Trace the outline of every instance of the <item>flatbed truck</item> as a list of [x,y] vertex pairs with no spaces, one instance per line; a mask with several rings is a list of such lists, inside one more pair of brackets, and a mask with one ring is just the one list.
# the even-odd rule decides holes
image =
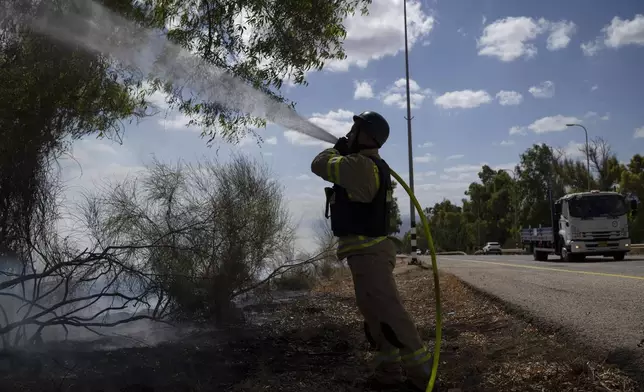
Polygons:
[[533,256],[535,261],[547,261],[550,254],[558,255],[561,260],[568,262],[584,260],[586,256],[596,256],[612,257],[617,261],[622,261],[630,250],[631,241],[629,237],[628,222],[628,213],[637,214],[637,200],[631,199],[628,204],[626,197],[616,192],[591,191],[567,194],[555,201],[550,197],[551,222],[549,226],[533,228],[529,227],[521,230],[521,241]]

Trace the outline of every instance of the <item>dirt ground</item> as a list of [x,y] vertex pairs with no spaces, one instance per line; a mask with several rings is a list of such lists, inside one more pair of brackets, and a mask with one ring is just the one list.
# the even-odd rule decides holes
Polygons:
[[[321,284],[308,296],[285,303],[248,307],[256,319],[263,319],[263,325],[241,325],[228,330],[195,333],[179,342],[167,343],[152,347],[142,347],[105,351],[91,351],[69,345],[41,354],[6,354],[0,357],[0,391],[102,391],[106,392],[165,391],[228,391],[235,392],[278,391],[339,392],[376,391],[366,381],[371,353],[361,328],[362,320],[355,305],[350,275],[344,272],[331,281]],[[637,385],[617,368],[592,360],[565,343],[560,337],[542,332],[535,326],[517,319],[503,311],[501,306],[473,292],[452,276],[444,274],[441,278],[444,319],[441,365],[439,371],[440,391],[459,387],[463,392],[546,391],[636,391]],[[434,314],[432,277],[430,272],[417,267],[401,266],[397,271],[397,281],[406,306],[414,317],[423,338],[432,347],[434,336]]]

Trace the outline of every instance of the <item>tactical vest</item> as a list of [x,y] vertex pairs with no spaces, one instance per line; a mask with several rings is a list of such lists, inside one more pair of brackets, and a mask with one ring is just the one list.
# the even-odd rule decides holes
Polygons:
[[389,167],[384,160],[373,157],[369,157],[377,167],[380,184],[376,195],[370,203],[355,202],[350,199],[346,189],[336,184],[331,188],[326,188],[327,204],[326,218],[330,217],[328,213],[330,207],[331,226],[333,233],[337,238],[352,235],[360,235],[370,237],[388,236],[390,221],[390,210],[392,198],[392,187]]

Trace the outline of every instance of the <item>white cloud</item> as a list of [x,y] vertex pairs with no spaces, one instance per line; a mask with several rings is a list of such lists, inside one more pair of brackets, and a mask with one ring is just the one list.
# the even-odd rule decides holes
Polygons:
[[430,142],[426,142],[422,144],[419,144],[418,147],[421,148],[426,148],[433,147],[434,145],[434,143]]
[[636,138],[644,138],[644,126],[635,129],[633,137]]
[[529,129],[536,133],[541,133],[562,131],[568,128],[565,124],[572,123],[581,123],[582,121],[575,117],[569,116],[557,115],[555,116],[545,117],[537,120],[528,126]]
[[525,127],[518,126],[514,126],[509,129],[509,135],[525,135],[526,133]]
[[593,56],[599,52],[602,48],[602,44],[601,41],[595,40],[597,41],[591,41],[584,43],[580,44],[580,47],[585,56]]
[[415,188],[419,190],[426,191],[437,191],[462,190],[466,190],[470,183],[466,182],[446,182],[448,183],[443,183],[435,184],[437,183],[418,184]]
[[[436,171],[416,171],[415,170],[414,175],[415,180],[418,179],[423,179],[429,177],[436,176]],[[398,174],[405,180],[408,181],[409,179],[409,173],[407,172],[403,172]]]
[[[400,78],[391,86],[385,91],[380,94],[380,98],[385,105],[391,106],[395,106],[402,109],[406,108],[406,78]],[[410,108],[419,108],[423,102],[428,96],[432,95],[432,91],[429,89],[421,89],[417,82],[411,79],[409,80],[410,94]]]
[[463,164],[451,167],[446,168],[445,167],[444,172],[449,173],[457,173],[474,172],[478,172],[485,163],[481,163],[480,165],[472,164]]
[[263,141],[268,144],[275,145],[278,143],[277,138],[274,136],[270,136],[272,137],[264,138]]
[[529,58],[537,54],[537,50],[533,43],[528,43],[533,40],[542,32],[543,28],[534,19],[526,17],[508,17],[506,18],[497,20],[486,26],[483,31],[482,36],[478,39],[477,46],[479,49],[478,55],[498,57],[501,61],[508,62],[518,59],[523,56]]
[[515,105],[519,105],[523,101],[523,97],[521,93],[515,91],[511,91],[501,90],[495,95],[498,100],[500,105],[505,106]]
[[[375,0],[369,5],[369,15],[363,15],[358,11],[344,21],[347,33],[343,43],[343,47],[347,56],[344,60],[336,60],[327,62],[325,69],[342,72],[348,71],[351,66],[356,66],[364,69],[370,61],[380,59],[387,56],[394,56],[404,50],[404,35],[403,8],[401,0]],[[407,4],[408,41],[410,48],[419,42],[425,41],[434,27],[435,20],[433,16],[429,15],[423,10],[421,1],[415,0],[409,0]]]
[[578,158],[584,156],[583,150],[585,149],[585,143],[579,143],[572,141],[570,141],[567,146],[563,148],[563,152],[567,158]]
[[594,91],[598,89],[598,85],[594,85],[591,87],[591,91]]
[[593,111],[588,111],[584,116],[585,118],[589,118],[597,116],[597,113]]
[[481,162],[478,164],[463,164],[451,167],[445,168],[443,172],[453,175],[457,175],[457,177],[449,177],[452,179],[458,178],[463,179],[467,176],[472,177],[470,176],[478,174],[483,166],[486,165],[490,166],[493,170],[512,169],[516,166],[516,162],[501,164],[490,164],[487,162]]
[[[144,166],[104,160],[105,159],[96,158],[92,161],[83,162],[80,167],[74,162],[69,162],[66,166],[64,170],[63,178],[66,184],[65,198],[68,200],[73,200],[82,192],[89,190],[95,190],[100,186],[106,183],[111,183],[123,181],[126,177],[135,176],[146,169]],[[126,154],[119,154],[121,157]]]
[[[174,131],[183,130],[187,130],[197,132],[201,132],[201,129],[196,126],[190,125],[192,118],[185,114],[176,111],[172,111],[167,113],[164,117],[158,119],[158,124],[166,130]],[[196,122],[197,118],[194,119]]]
[[556,22],[549,21],[543,18],[537,20],[529,17],[522,16],[520,17],[508,17],[494,21],[485,27],[481,36],[477,41],[478,55],[495,57],[504,62],[510,62],[522,57],[531,58],[535,56],[538,51],[534,42],[539,35],[550,32],[547,41],[547,49],[552,51],[562,49],[568,46],[571,36],[576,30],[575,23],[564,20]]
[[576,25],[572,21],[564,21],[555,22],[550,25],[551,33],[548,37],[547,42],[547,49],[553,51],[562,49],[567,47],[571,40],[571,36],[575,33],[576,29]]
[[555,93],[555,87],[554,82],[550,81],[544,81],[537,86],[533,86],[529,88],[529,92],[536,98],[550,98],[554,97]]
[[626,20],[616,16],[611,20],[611,23],[603,27],[600,35],[595,40],[581,44],[581,48],[585,55],[592,56],[596,54],[604,48],[609,48],[616,49],[624,46],[631,45],[644,46],[644,14],[636,14],[632,20]]
[[594,111],[589,111],[584,114],[584,118],[591,119],[592,119],[592,122],[596,122],[596,119],[599,119],[603,121],[608,121],[610,118],[610,113],[606,113],[605,115],[601,116],[596,112]]
[[502,170],[509,170],[514,171],[516,167],[517,163],[518,162],[508,162],[510,163],[498,164],[494,165],[490,165],[492,169],[497,171]]
[[500,142],[500,145],[503,146],[507,146],[514,145],[515,143],[515,141],[511,140],[504,140]]
[[312,177],[310,175],[306,174],[302,174],[298,176],[294,179],[301,181],[310,180]]
[[[328,131],[337,137],[345,136],[349,131],[353,123],[352,117],[355,114],[349,110],[339,109],[335,111],[329,111],[327,114],[315,113],[308,119],[313,123]],[[329,147],[329,143],[321,141],[307,135],[292,130],[283,131],[285,138],[292,144]]]
[[355,90],[354,95],[354,99],[369,99],[374,97],[374,93],[372,87],[370,83],[366,81],[354,81]]
[[465,109],[474,108],[492,101],[492,97],[484,90],[472,91],[474,90],[464,90],[458,91],[448,92],[434,99],[434,104],[445,109],[461,108]]
[[117,148],[124,148],[118,144],[105,139],[81,139],[73,143],[70,154],[76,161],[82,164],[92,161],[100,157],[100,158],[118,155]]
[[421,163],[427,163],[431,162],[436,161],[437,158],[431,154],[427,153],[421,156],[417,156],[413,158],[414,162]]
[[638,14],[631,20],[624,20],[616,16],[612,19],[611,24],[603,28],[602,30],[605,34],[604,44],[610,48],[618,48],[627,45],[633,45],[644,46],[644,15]]
[[446,160],[456,160],[461,159],[465,156],[462,154],[454,154],[456,155],[451,155],[446,158]]

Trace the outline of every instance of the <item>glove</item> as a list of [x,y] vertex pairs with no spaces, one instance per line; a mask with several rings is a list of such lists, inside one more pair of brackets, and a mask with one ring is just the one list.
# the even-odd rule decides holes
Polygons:
[[333,148],[337,150],[338,150],[341,155],[348,155],[349,153],[349,147],[348,138],[344,137],[340,137],[337,141]]

